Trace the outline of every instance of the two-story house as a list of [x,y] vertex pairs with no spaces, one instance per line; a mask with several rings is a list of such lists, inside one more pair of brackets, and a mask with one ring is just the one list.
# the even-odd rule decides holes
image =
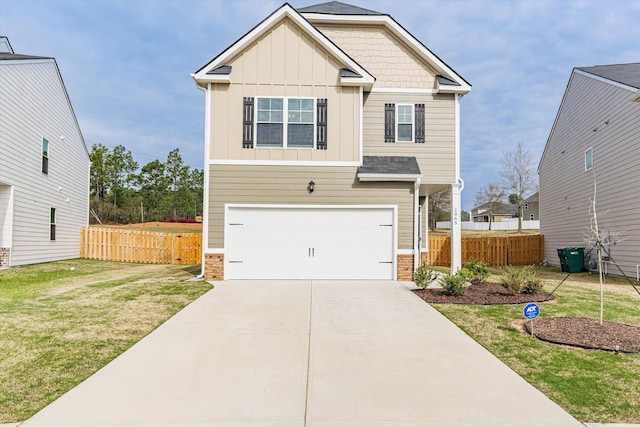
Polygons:
[[59,70],[55,58],[15,54],[7,38],[0,36],[0,268],[80,257],[80,227],[88,225],[89,203],[89,175],[90,161],[85,144]]
[[[600,237],[611,257],[627,276],[636,278],[640,269],[640,168],[640,63],[576,67],[572,72],[538,167],[540,182],[540,209],[541,231],[545,236],[545,257],[552,266],[561,264],[556,251],[560,246],[585,246],[585,253],[595,257],[594,242],[593,203],[595,201]],[[609,261],[606,266],[609,273],[620,274],[620,270]]]
[[203,227],[203,268],[206,280],[239,279],[388,279],[411,280],[413,270],[419,266],[427,251],[427,196],[449,187],[452,191],[452,269],[460,267],[460,193],[464,184],[460,178],[460,98],[472,89],[468,83],[389,15],[337,2],[329,2],[296,10],[286,3],[192,75],[198,87],[205,92],[205,207]]

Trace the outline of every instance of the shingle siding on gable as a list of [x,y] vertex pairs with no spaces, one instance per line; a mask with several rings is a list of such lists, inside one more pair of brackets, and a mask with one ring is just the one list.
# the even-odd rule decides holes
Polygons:
[[[597,176],[597,201],[600,228],[622,234],[618,237],[625,240],[611,246],[612,255],[628,275],[636,276],[636,265],[640,263],[640,171],[640,103],[631,101],[633,92],[578,74],[573,73],[553,130],[539,168],[540,180],[540,209],[541,233],[545,235],[545,256],[551,264],[559,265],[556,248],[571,245],[584,246],[583,233],[589,226],[589,209],[594,189],[593,173]],[[584,171],[584,151],[593,147],[593,171]]]
[[421,61],[400,41],[381,26],[342,26],[317,23],[315,26],[332,41],[339,46],[377,79],[374,87],[435,89],[435,78],[437,73]]
[[[11,258],[13,265],[19,265],[79,257],[80,227],[88,224],[89,184],[89,159],[81,136],[78,130],[55,64],[51,60],[40,62],[0,64],[0,162],[0,183],[13,185],[13,222]],[[49,175],[42,174],[42,137],[49,139]],[[56,242],[50,242],[50,210],[57,208]],[[0,196],[5,198],[7,186]]]

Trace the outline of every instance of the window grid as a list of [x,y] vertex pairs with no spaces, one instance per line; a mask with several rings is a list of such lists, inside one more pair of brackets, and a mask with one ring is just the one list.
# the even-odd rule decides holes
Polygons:
[[262,98],[258,97],[255,136],[256,148],[315,148],[316,142],[316,113],[315,98]]
[[397,141],[402,142],[414,142],[414,112],[413,110],[414,106],[409,104],[407,105],[399,104],[396,106],[397,128],[396,133],[397,137]]

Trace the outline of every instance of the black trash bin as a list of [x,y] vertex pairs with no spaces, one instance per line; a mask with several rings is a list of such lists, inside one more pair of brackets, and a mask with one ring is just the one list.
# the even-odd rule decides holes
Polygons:
[[561,267],[563,272],[572,273],[581,273],[584,269],[584,248],[580,247],[566,247],[562,248],[557,248],[558,255],[560,259]]

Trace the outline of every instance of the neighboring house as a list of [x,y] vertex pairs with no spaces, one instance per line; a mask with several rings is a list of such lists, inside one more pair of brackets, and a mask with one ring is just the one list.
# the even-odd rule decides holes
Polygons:
[[518,217],[518,209],[516,205],[500,202],[495,203],[486,203],[472,209],[471,212],[471,222],[500,222],[504,220]]
[[524,200],[523,209],[523,221],[535,220],[539,220],[540,216],[539,215],[539,192],[537,192]]
[[427,196],[448,187],[452,190],[453,222],[452,269],[460,267],[460,194],[463,185],[460,176],[460,98],[472,89],[468,83],[388,15],[338,2],[329,2],[296,10],[286,3],[193,75],[197,86],[206,92],[205,141],[205,194],[203,270],[207,280],[236,279],[388,279],[411,280],[413,270],[427,257]]
[[90,159],[56,62],[54,58],[15,54],[7,38],[0,36],[0,268],[80,257],[80,227],[88,225],[89,183]]
[[[594,195],[594,184],[597,180],[596,208],[601,236],[611,236],[608,247],[613,258],[627,275],[635,277],[640,265],[640,167],[640,63],[575,68],[573,70],[539,165],[541,233],[545,235],[545,257],[551,265],[560,265],[556,248],[568,246],[583,246],[588,253],[590,249],[584,238],[584,233],[591,228],[591,208]],[[618,269],[609,264],[608,273],[619,274]]]

